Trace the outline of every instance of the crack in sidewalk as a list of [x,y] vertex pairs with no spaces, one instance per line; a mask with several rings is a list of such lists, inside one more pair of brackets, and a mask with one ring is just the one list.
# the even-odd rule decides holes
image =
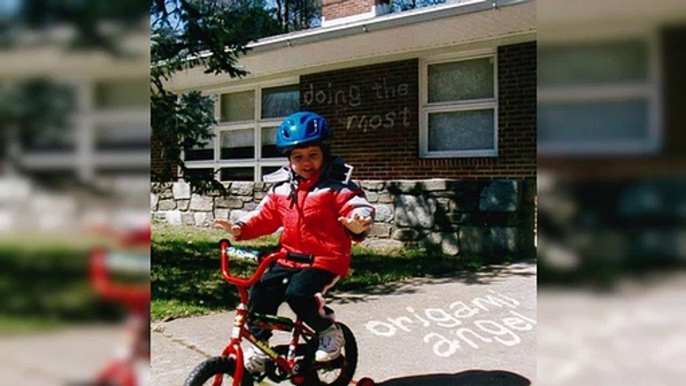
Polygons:
[[202,350],[196,346],[183,340],[183,339],[175,337],[171,334],[165,332],[164,326],[159,325],[152,328],[152,332],[160,334],[166,338],[167,338],[173,342],[193,351],[200,354],[209,359],[212,355]]

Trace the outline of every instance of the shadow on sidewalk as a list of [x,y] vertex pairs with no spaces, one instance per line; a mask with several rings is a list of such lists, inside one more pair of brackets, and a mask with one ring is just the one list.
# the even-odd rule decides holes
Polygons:
[[491,285],[515,276],[524,277],[536,277],[536,271],[537,261],[532,259],[506,264],[502,264],[485,266],[473,271],[448,272],[442,275],[438,274],[424,277],[416,277],[379,284],[352,285],[344,282],[336,286],[327,296],[333,302],[342,304],[363,302],[369,300],[369,296],[404,295],[416,293],[421,285],[433,285],[459,282],[470,285]]
[[375,384],[378,386],[527,386],[531,385],[531,381],[523,376],[507,371],[497,370],[493,371],[475,370],[470,370],[453,374],[432,374],[412,376],[392,379]]

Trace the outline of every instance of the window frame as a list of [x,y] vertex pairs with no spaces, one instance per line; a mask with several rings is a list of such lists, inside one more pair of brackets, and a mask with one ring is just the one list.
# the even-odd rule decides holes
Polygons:
[[589,103],[609,101],[624,102],[635,100],[645,100],[647,104],[647,113],[646,128],[649,140],[632,140],[595,142],[591,141],[569,143],[569,141],[547,142],[537,139],[538,156],[567,156],[576,157],[618,155],[641,155],[654,154],[661,151],[663,140],[661,101],[662,80],[661,71],[662,61],[659,34],[655,31],[632,31],[631,33],[613,34],[600,33],[593,36],[567,37],[563,40],[556,39],[539,43],[539,50],[567,45],[574,47],[586,44],[607,44],[627,42],[636,42],[645,44],[647,55],[647,73],[644,81],[628,81],[621,83],[593,85],[586,84],[553,86],[537,86],[537,102],[539,106],[548,102],[584,102]]
[[[499,93],[498,80],[498,57],[496,47],[483,50],[437,56],[421,59],[420,63],[419,86],[420,90],[419,101],[419,158],[428,159],[437,158],[498,157],[498,142],[499,120],[498,113]],[[492,58],[493,63],[493,98],[484,98],[462,101],[428,103],[429,87],[428,68],[432,65],[481,59]],[[484,109],[493,109],[494,118],[493,137],[493,149],[469,150],[429,151],[429,114],[438,113],[482,110]]]
[[[299,76],[272,81],[256,83],[240,87],[221,88],[208,91],[206,95],[212,95],[215,101],[214,108],[214,115],[218,123],[212,128],[214,136],[212,140],[213,144],[213,159],[185,161],[186,167],[191,169],[202,168],[213,168],[215,179],[222,182],[220,170],[226,168],[239,168],[252,167],[254,171],[253,183],[262,181],[262,167],[281,167],[287,162],[287,157],[276,157],[262,158],[262,132],[263,128],[278,127],[285,117],[270,118],[262,119],[262,93],[264,89],[286,86],[299,86],[300,82]],[[231,122],[221,122],[221,94],[242,92],[252,90],[255,94],[254,119]],[[253,129],[254,158],[246,159],[221,159],[221,133],[246,129]]]
[[99,137],[104,126],[121,124],[135,126],[141,129],[147,128],[149,137],[150,112],[148,106],[136,105],[118,106],[98,105],[95,90],[103,85],[114,84],[119,80],[136,84],[140,81],[147,82],[147,78],[129,74],[123,74],[119,77],[69,78],[51,80],[57,85],[70,88],[74,94],[74,110],[67,118],[69,125],[64,132],[69,138],[69,147],[61,149],[21,148],[21,163],[35,173],[50,170],[60,170],[69,171],[80,178],[89,181],[98,181],[104,178],[102,171],[120,168],[129,168],[141,171],[137,175],[149,175],[150,163],[150,146],[131,149],[122,148],[108,149],[98,148]]

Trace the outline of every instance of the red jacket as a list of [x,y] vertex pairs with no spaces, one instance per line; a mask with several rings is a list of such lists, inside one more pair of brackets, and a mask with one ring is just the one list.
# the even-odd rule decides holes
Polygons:
[[[374,208],[366,199],[363,191],[356,185],[352,183],[345,184],[315,175],[308,180],[300,180],[293,189],[289,183],[278,184],[271,188],[268,194],[261,202],[258,207],[241,226],[241,234],[236,240],[246,240],[273,233],[279,228],[283,226],[280,242],[282,251],[315,255],[315,261],[312,267],[323,269],[344,277],[348,275],[350,265],[352,241],[361,241],[365,235],[354,235],[338,221],[339,216],[350,217],[354,212],[364,216],[374,216]],[[288,261],[279,261],[280,264],[291,267],[309,267],[309,265]],[[294,188],[297,200],[290,194]]]

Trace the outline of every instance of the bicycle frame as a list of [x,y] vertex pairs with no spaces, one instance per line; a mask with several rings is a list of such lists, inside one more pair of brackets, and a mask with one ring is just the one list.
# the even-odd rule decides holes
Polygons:
[[[247,304],[249,299],[248,288],[257,282],[272,263],[279,259],[286,259],[286,254],[282,252],[277,252],[260,259],[258,267],[250,278],[233,277],[230,272],[228,250],[230,242],[225,239],[220,240],[221,270],[224,279],[238,288],[240,296],[240,303],[237,308],[230,342],[222,352],[222,356],[236,356],[236,367],[233,378],[233,386],[239,386],[242,380],[244,365],[243,351],[240,344],[244,338],[264,352],[277,366],[293,377],[297,377],[296,350],[301,337],[315,338],[316,333],[308,327],[298,318],[294,322],[286,318],[275,317],[275,321],[284,322],[288,321],[287,326],[272,322],[268,322],[260,326],[279,331],[292,331],[291,338],[287,355],[283,356],[267,345],[254,337],[250,332],[247,326],[248,310]],[[212,385],[217,386],[221,385],[222,381],[221,376],[217,375]]]

